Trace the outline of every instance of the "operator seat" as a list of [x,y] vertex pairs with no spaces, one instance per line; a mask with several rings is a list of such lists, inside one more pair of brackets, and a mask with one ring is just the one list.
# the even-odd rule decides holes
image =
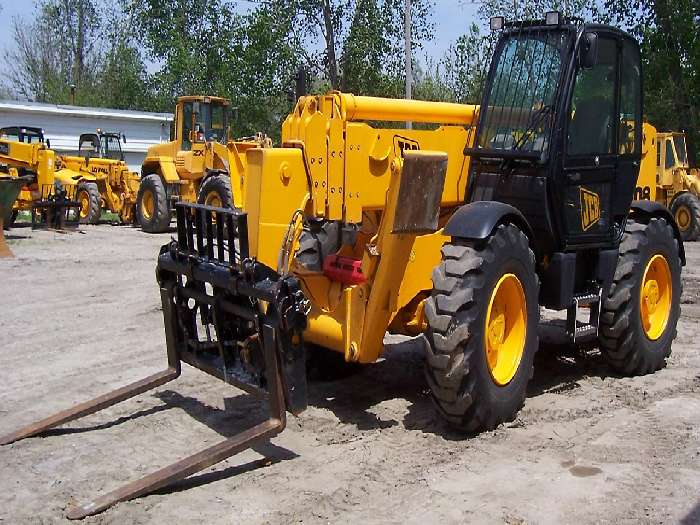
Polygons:
[[602,97],[594,97],[580,102],[576,107],[574,116],[570,124],[568,146],[568,154],[573,155],[580,155],[597,153],[602,154],[610,153],[611,141],[611,132],[613,108],[613,102]]

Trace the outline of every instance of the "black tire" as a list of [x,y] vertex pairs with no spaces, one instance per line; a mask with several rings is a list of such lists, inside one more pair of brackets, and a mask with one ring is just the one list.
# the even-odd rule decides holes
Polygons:
[[[89,182],[82,182],[77,185],[75,196],[75,200],[81,203],[81,208],[79,214],[79,222],[82,224],[98,224],[101,214],[101,200],[99,190],[96,183]],[[82,206],[83,202],[87,203],[87,208],[83,210]]]
[[[642,375],[655,372],[665,366],[666,358],[670,355],[672,343],[677,333],[676,327],[680,313],[680,299],[682,291],[681,268],[678,242],[675,238],[673,229],[667,220],[662,218],[652,218],[648,223],[629,218],[619,250],[619,256],[612,286],[603,303],[600,324],[600,342],[602,354],[614,370],[623,375]],[[645,270],[654,255],[662,255],[668,264],[671,280],[671,295],[669,316],[662,334],[654,340],[648,337],[642,322],[640,298]]]
[[230,179],[229,175],[224,172],[213,174],[208,176],[200,186],[198,197],[198,204],[214,205],[210,202],[213,195],[221,202],[221,207],[230,209],[234,207]]
[[[508,224],[499,226],[489,238],[478,243],[454,238],[442,248],[442,263],[433,271],[433,290],[425,308],[428,325],[426,351],[426,376],[436,407],[449,424],[459,430],[471,433],[492,429],[504,422],[513,420],[524,402],[527,385],[533,374],[533,360],[538,347],[537,327],[539,322],[539,280],[535,270],[535,258],[525,234],[516,226]],[[485,326],[487,310],[496,284],[506,274],[514,274],[521,283],[527,316],[522,354],[512,377],[506,384],[500,385],[493,379],[486,356]]]
[[137,218],[142,230],[148,233],[159,233],[168,232],[171,219],[171,211],[165,187],[162,180],[158,174],[149,174],[142,178],[140,184],[137,196],[136,209]]
[[683,241],[694,241],[700,239],[700,199],[692,193],[684,192],[677,196],[671,203],[671,211],[678,226]]

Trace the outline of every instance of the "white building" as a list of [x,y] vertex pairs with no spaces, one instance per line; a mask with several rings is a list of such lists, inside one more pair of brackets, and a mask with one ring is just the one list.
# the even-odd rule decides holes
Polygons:
[[167,113],[155,113],[110,109],[47,104],[33,102],[0,100],[0,127],[13,126],[39,127],[44,129],[45,137],[51,142],[51,148],[59,154],[75,153],[78,149],[78,138],[81,133],[95,132],[98,128],[107,131],[114,131],[122,133],[126,136],[126,143],[122,144],[125,159],[131,170],[140,173],[140,169],[148,147],[169,140],[171,123],[174,115]]

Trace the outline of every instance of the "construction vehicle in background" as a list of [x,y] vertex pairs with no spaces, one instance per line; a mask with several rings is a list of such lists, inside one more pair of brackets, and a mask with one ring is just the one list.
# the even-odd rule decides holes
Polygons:
[[700,170],[690,168],[687,155],[686,136],[683,132],[658,132],[655,127],[648,123],[644,123],[643,131],[644,135],[643,155],[639,178],[637,184],[635,198],[659,202],[669,208],[675,219],[684,241],[700,240]]
[[52,227],[58,227],[66,221],[72,209],[76,207],[75,194],[78,184],[86,180],[94,182],[94,176],[71,170],[61,165],[60,160],[52,149],[41,128],[18,126],[0,127],[0,173],[25,180],[11,211],[7,210],[4,220],[5,227],[12,227],[20,211],[28,211],[32,213],[32,225],[41,222]]
[[77,184],[75,197],[80,203],[80,221],[84,223],[97,224],[104,209],[118,215],[121,223],[130,224],[134,222],[136,199],[139,188],[140,179],[138,174],[130,171],[124,160],[121,143],[127,139],[122,133],[106,132],[99,129],[94,133],[85,133],[80,135],[78,156],[63,155],[59,158],[62,166],[85,175],[85,179]]
[[[349,363],[372,363],[382,354],[385,332],[424,336],[427,381],[439,414],[453,427],[471,434],[514,419],[524,401],[537,349],[540,306],[567,313],[567,334],[573,346],[596,344],[615,371],[627,375],[648,374],[663,367],[675,336],[680,309],[681,269],[685,259],[681,235],[669,210],[654,201],[633,201],[642,153],[642,106],[640,45],[630,36],[610,26],[584,24],[550,12],[543,21],[504,24],[502,17],[491,21],[499,34],[480,106],[354,96],[337,92],[301,98],[282,126],[282,147],[247,150],[242,210],[179,202],[176,207],[178,237],[161,249],[157,269],[164,318],[168,369],[0,438],[0,444],[13,442],[110,406],[179,377],[182,361],[270,402],[269,420],[68,512],[68,518],[82,518],[195,473],[284,430],[286,411],[297,414],[307,407],[306,356],[309,347],[320,347]],[[406,121],[435,124],[434,129],[403,129]],[[374,127],[369,122],[399,122],[394,129]]]
[[138,221],[144,231],[154,233],[168,231],[175,201],[196,202],[207,205],[228,208],[240,208],[243,203],[242,190],[246,159],[245,152],[250,149],[271,146],[270,140],[262,134],[234,141],[229,139],[230,102],[223,98],[208,96],[187,96],[179,98],[176,105],[172,138],[170,142],[153,146],[149,149],[142,165],[141,184],[137,200],[137,213]]

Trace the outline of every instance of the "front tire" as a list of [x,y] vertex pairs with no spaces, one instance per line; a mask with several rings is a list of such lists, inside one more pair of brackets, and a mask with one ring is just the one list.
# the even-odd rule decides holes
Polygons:
[[198,203],[210,206],[230,209],[234,207],[230,181],[230,177],[225,173],[219,173],[208,176],[199,189]]
[[684,192],[677,196],[671,203],[671,211],[678,226],[683,241],[694,241],[700,239],[700,199],[695,195],[688,192]]
[[96,183],[83,182],[77,185],[76,194],[76,200],[80,203],[79,218],[79,223],[84,224],[98,224],[101,214],[101,199],[98,187]]
[[142,178],[140,184],[137,196],[136,211],[139,223],[143,231],[150,233],[160,233],[167,232],[169,228],[171,217],[170,208],[165,187],[162,180],[158,174],[149,174]]
[[631,376],[652,373],[664,367],[677,333],[676,327],[680,313],[680,298],[682,290],[679,248],[673,229],[667,220],[662,218],[652,218],[648,223],[629,218],[619,250],[619,256],[612,286],[603,304],[600,322],[600,336],[601,352],[611,367],[621,374]]
[[436,407],[450,425],[462,431],[473,433],[494,428],[503,422],[513,420],[524,402],[527,385],[533,374],[533,359],[538,347],[537,327],[539,320],[539,280],[535,270],[535,258],[525,234],[513,224],[500,225],[487,240],[476,242],[456,238],[442,247],[442,263],[433,271],[433,291],[426,303],[425,313],[428,321],[426,375]]

